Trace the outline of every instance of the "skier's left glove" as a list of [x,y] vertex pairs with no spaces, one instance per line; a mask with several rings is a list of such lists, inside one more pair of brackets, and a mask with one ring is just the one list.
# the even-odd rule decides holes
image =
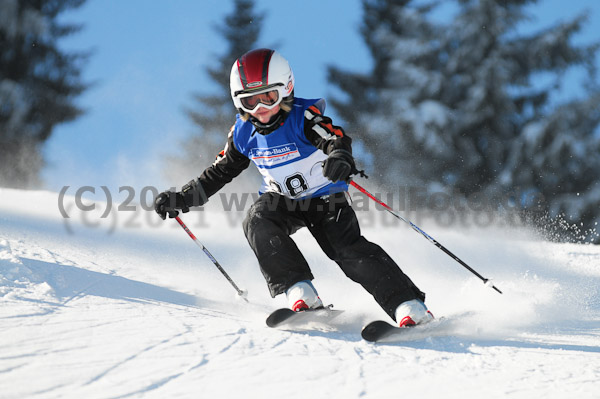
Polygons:
[[355,168],[354,158],[349,151],[341,149],[336,149],[329,154],[323,165],[323,175],[330,180],[334,182],[347,181]]

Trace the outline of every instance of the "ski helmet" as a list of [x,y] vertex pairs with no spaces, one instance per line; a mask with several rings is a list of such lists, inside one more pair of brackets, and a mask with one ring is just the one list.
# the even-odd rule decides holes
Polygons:
[[271,110],[292,95],[294,87],[294,77],[293,72],[287,60],[276,51],[269,49],[262,48],[250,51],[243,55],[233,64],[230,75],[230,89],[233,102],[236,108],[247,113],[251,113],[261,106]]

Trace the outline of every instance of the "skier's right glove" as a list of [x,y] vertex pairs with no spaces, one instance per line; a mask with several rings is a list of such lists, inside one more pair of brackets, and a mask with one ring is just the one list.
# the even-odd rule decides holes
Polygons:
[[183,196],[180,192],[166,191],[161,193],[156,197],[154,202],[155,206],[155,210],[162,219],[165,220],[167,213],[170,218],[175,218],[178,214],[178,209],[185,213],[189,211],[189,208],[186,204]]
[[189,212],[189,207],[194,206],[200,206],[206,203],[208,199],[199,181],[196,179],[183,186],[181,192],[166,191],[161,193],[156,197],[154,202],[155,206],[155,210],[164,221],[168,213],[170,218],[175,218],[178,214],[178,209],[185,213]]

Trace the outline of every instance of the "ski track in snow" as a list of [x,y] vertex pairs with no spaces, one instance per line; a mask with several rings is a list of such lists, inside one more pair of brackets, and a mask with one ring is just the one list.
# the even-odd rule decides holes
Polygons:
[[[423,228],[505,291],[500,296],[409,229],[364,227],[364,235],[383,246],[428,295],[427,301],[434,314],[444,318],[430,336],[404,342],[373,344],[361,340],[359,333],[366,321],[387,317],[361,288],[344,277],[335,264],[324,256],[307,232],[301,231],[294,236],[316,274],[315,284],[324,301],[346,311],[329,325],[305,331],[289,331],[265,327],[267,313],[286,304],[282,296],[271,299],[239,225],[231,227],[226,215],[211,213],[210,226],[189,226],[236,281],[249,290],[249,305],[235,298],[234,290],[173,220],[156,227],[113,228],[109,219],[87,228],[81,214],[73,213],[68,227],[58,212],[56,193],[0,189],[0,398],[222,398],[238,396],[249,398],[390,398],[408,395],[421,398],[599,398],[600,386],[600,248],[596,246],[552,243],[533,240],[526,233],[499,227],[482,231]],[[31,204],[33,199],[38,206],[33,210],[22,204]],[[187,221],[194,221],[193,214],[182,216]]]

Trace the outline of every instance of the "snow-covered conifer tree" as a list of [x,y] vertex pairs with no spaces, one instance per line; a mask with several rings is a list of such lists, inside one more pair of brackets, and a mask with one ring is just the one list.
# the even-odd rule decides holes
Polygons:
[[57,16],[66,10],[78,7],[86,0],[36,1],[3,0],[0,5],[0,185],[12,187],[30,187],[39,183],[39,172],[44,163],[41,149],[44,142],[51,136],[54,127],[58,124],[75,119],[82,111],[74,104],[74,99],[86,88],[80,79],[80,71],[86,55],[82,53],[67,53],[59,49],[57,45],[58,40],[79,30],[80,26],[58,23]]
[[363,4],[364,16],[361,32],[373,58],[373,66],[370,73],[362,74],[347,71],[334,66],[329,69],[330,81],[339,87],[345,94],[343,99],[332,98],[330,102],[344,120],[346,128],[356,141],[363,145],[371,159],[372,174],[382,182],[400,184],[413,184],[420,182],[419,177],[430,175],[422,171],[416,172],[415,168],[429,168],[420,158],[421,144],[432,146],[440,144],[428,141],[421,143],[417,136],[424,132],[420,124],[431,125],[435,120],[426,121],[415,114],[421,106],[427,117],[440,116],[428,112],[434,110],[439,111],[441,104],[431,100],[440,89],[441,77],[437,60],[440,42],[437,38],[441,32],[435,25],[427,21],[426,16],[432,7],[426,6],[418,7],[409,5],[410,0],[399,1],[389,0],[364,0]]
[[[332,103],[371,155],[373,175],[384,184],[420,184],[435,190],[443,188],[459,191],[466,195],[483,192],[495,197],[513,189],[541,193],[551,214],[562,211],[578,221],[591,219],[598,178],[597,156],[598,128],[598,83],[594,76],[597,44],[575,45],[573,39],[584,24],[586,18],[578,17],[526,33],[519,28],[536,17],[528,14],[528,7],[537,0],[456,0],[454,17],[448,22],[434,21],[423,2],[398,1],[388,0],[364,0],[363,36],[373,56],[373,67],[369,74],[358,74],[331,68],[331,79],[348,97]],[[563,105],[552,100],[552,95],[558,91],[565,72],[575,66],[585,66],[589,72],[590,89],[583,98]],[[540,76],[551,83],[541,84]]]
[[205,65],[205,70],[215,84],[215,90],[208,94],[209,90],[204,90],[193,94],[193,104],[184,109],[196,128],[191,134],[181,145],[181,152],[169,157],[169,163],[176,168],[170,168],[169,181],[181,182],[181,176],[177,171],[181,168],[188,171],[200,171],[210,165],[218,153],[224,146],[229,129],[235,121],[234,116],[236,112],[231,100],[229,85],[229,72],[234,61],[243,54],[254,48],[259,36],[263,17],[254,11],[254,0],[235,0],[233,10],[224,18],[223,23],[214,27],[226,41],[225,51],[220,55],[215,55],[209,60],[204,58],[198,61]]

